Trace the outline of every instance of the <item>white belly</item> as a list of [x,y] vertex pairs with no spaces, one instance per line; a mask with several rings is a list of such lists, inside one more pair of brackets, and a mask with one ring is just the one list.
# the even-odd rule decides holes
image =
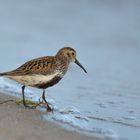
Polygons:
[[32,86],[37,85],[42,83],[46,83],[52,79],[57,76],[59,76],[63,77],[63,75],[61,73],[57,72],[56,73],[49,75],[38,75],[40,74],[31,75],[17,76],[6,76],[6,77],[16,81],[21,84],[27,86]]

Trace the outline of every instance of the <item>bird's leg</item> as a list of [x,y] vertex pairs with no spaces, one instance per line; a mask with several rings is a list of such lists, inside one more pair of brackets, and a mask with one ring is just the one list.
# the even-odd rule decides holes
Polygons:
[[22,91],[23,103],[24,106],[27,107],[25,100],[24,89],[25,91],[25,86],[22,86]]
[[53,111],[53,106],[52,108],[50,107],[48,102],[46,101],[45,94],[45,89],[43,89],[42,99],[43,99],[47,106],[47,110],[49,111]]
[[24,90],[25,92],[25,86],[26,85],[22,86],[22,91],[23,103],[24,106],[31,109],[35,109],[37,107],[35,106],[29,106],[26,104]]
[[43,100],[41,96],[39,99],[39,104],[42,104],[43,102]]

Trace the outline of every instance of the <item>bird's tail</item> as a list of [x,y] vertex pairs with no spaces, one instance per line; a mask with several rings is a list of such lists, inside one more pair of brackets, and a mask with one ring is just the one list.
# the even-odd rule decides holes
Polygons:
[[5,76],[7,74],[5,73],[0,73],[0,76]]

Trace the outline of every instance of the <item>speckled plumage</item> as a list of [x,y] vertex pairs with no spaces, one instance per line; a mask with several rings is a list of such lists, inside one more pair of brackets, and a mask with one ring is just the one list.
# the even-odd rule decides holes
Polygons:
[[[0,76],[3,76],[11,79],[16,81],[24,86],[23,91],[23,96],[24,94],[24,90],[25,86],[30,86],[43,89],[43,91],[47,88],[59,82],[63,77],[67,71],[68,69],[68,67],[71,62],[75,62],[77,64],[86,72],[86,71],[76,58],[76,52],[73,48],[67,47],[60,49],[55,56],[47,56],[34,59],[29,61],[22,65],[18,68],[12,71],[3,73],[0,73]],[[23,102],[25,106],[27,106],[24,101]],[[49,107],[48,109],[50,109]]]

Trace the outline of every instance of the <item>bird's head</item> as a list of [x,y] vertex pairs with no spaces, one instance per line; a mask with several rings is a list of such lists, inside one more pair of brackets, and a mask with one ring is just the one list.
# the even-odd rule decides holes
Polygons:
[[76,63],[77,65],[83,69],[86,74],[87,72],[85,69],[80,63],[77,59],[76,56],[76,52],[73,48],[69,47],[65,47],[61,49],[60,49],[56,55],[59,56],[61,56],[69,62],[69,63],[72,62]]

